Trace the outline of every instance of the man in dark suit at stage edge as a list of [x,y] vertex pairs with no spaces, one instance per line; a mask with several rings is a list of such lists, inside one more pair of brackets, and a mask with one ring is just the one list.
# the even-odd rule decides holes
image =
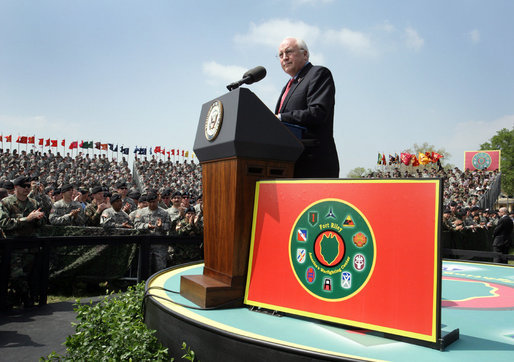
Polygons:
[[302,137],[302,142],[306,148],[296,162],[294,174],[295,178],[337,178],[339,174],[339,161],[333,135],[333,123],[335,99],[335,85],[331,73],[327,68],[320,66],[313,66],[309,61],[309,51],[304,41],[296,38],[287,38],[280,44],[278,55],[282,69],[292,78],[283,89],[276,105],[275,113],[280,121],[305,128]]
[[[501,252],[503,254],[508,254],[510,247],[512,238],[513,222],[511,218],[509,217],[507,207],[501,207],[498,213],[500,217],[498,223],[493,232],[493,251],[497,252]],[[507,259],[503,257],[494,257],[493,261],[499,263],[508,263]]]

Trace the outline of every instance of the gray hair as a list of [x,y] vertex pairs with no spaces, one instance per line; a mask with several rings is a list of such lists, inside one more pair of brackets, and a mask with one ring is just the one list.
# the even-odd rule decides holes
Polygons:
[[303,39],[295,37],[287,37],[283,40],[290,39],[294,39],[296,43],[300,50],[304,50],[306,53],[308,58],[310,57],[310,53],[306,43]]

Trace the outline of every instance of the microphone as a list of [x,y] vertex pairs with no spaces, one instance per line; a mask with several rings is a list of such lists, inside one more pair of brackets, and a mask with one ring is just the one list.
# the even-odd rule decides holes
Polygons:
[[263,79],[266,75],[266,70],[263,66],[258,66],[254,68],[249,70],[245,73],[244,74],[242,79],[236,82],[230,83],[232,84],[227,85],[227,89],[230,91],[236,89],[243,84],[251,84],[255,82],[257,82]]

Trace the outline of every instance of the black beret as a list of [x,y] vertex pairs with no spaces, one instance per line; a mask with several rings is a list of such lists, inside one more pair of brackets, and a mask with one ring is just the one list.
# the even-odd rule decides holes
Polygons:
[[167,188],[163,190],[161,194],[161,196],[170,196],[171,194],[171,189]]
[[115,188],[118,189],[120,188],[127,187],[127,184],[125,180],[120,180],[115,183]]
[[196,213],[196,209],[195,211],[194,207],[189,207],[186,211],[186,213]]
[[177,197],[175,196],[180,196],[180,197],[182,196],[181,192],[177,191],[176,191],[172,194],[172,198]]
[[140,196],[141,195],[139,191],[137,191],[133,190],[135,191],[131,191],[126,195],[129,197],[135,200],[138,200]]
[[91,194],[95,194],[99,192],[102,192],[103,190],[104,189],[100,186],[94,186],[91,190]]
[[3,188],[4,188],[8,190],[12,190],[14,189],[14,185],[13,182],[6,180],[3,184]]
[[117,193],[114,193],[110,198],[110,202],[111,204],[119,200],[121,200],[121,195]]
[[147,200],[147,196],[148,195],[144,194],[138,199],[138,202],[146,202]]
[[61,193],[67,192],[68,191],[73,190],[73,185],[71,184],[63,184],[61,187]]
[[156,193],[152,191],[147,194],[147,201],[153,201],[157,199],[157,195]]
[[13,183],[14,186],[22,186],[30,183],[30,178],[25,176],[20,176],[15,179]]

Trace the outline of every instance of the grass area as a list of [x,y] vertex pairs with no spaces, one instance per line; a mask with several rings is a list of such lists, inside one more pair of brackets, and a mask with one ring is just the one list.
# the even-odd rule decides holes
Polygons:
[[125,292],[130,285],[134,285],[134,283],[123,281],[113,281],[111,282],[106,281],[98,283],[75,282],[71,288],[67,288],[67,290],[61,290],[54,288],[50,288],[47,298],[47,303],[74,302],[79,299],[104,296],[112,292],[119,293]]

